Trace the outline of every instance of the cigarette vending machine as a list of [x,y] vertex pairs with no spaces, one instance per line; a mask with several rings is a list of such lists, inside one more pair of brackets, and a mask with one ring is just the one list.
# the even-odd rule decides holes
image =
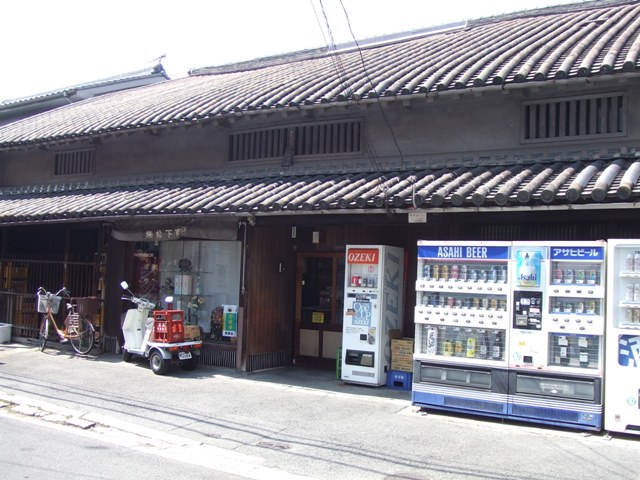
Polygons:
[[604,355],[605,241],[594,242],[552,242],[546,243],[514,242],[512,248],[512,262],[515,273],[513,280],[513,305],[509,353],[509,416],[520,420],[599,431],[602,427]]
[[608,260],[607,309],[606,313],[607,329],[605,379],[605,415],[604,426],[605,430],[640,435],[640,239],[632,240],[616,240],[608,240]]
[[509,285],[510,271],[510,244],[505,242],[448,242],[418,241],[415,322],[415,345],[412,390],[412,403],[423,407],[501,417],[507,414],[508,377],[505,347],[508,341],[511,298]]
[[346,262],[341,379],[346,382],[379,386],[386,384],[386,376],[391,364],[391,349],[389,331],[394,330],[402,331],[403,315],[404,250],[398,247],[375,245],[346,245]]

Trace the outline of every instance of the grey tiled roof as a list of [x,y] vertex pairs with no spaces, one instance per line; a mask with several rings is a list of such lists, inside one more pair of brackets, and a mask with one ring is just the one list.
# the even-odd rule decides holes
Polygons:
[[554,80],[616,75],[637,71],[640,49],[640,3],[633,1],[594,1],[469,22],[465,28],[426,35],[331,55],[316,51],[217,68],[203,69],[188,77],[90,99],[15,123],[0,130],[0,148],[11,148],[116,133],[120,131],[188,124],[231,115],[255,114],[290,108],[306,108],[379,98],[402,99],[454,90],[481,89],[514,84],[534,84]]
[[638,181],[640,174],[640,160],[633,154],[626,158],[614,158],[536,163],[531,165],[507,165],[480,167],[464,167],[449,169],[301,175],[255,178],[223,178],[212,175],[198,175],[176,178],[151,177],[119,183],[83,183],[7,188],[0,191],[0,223],[126,218],[133,216],[163,215],[248,214],[320,211],[334,213],[357,210],[373,210],[389,208],[410,211],[416,208],[430,210],[455,207],[508,207],[591,204],[605,209],[613,203],[633,203],[640,200]]
[[161,76],[168,80],[169,78],[162,64],[158,63],[152,67],[141,69],[87,82],[23,97],[7,99],[0,101],[0,111],[4,109],[13,108],[19,105],[41,101],[52,98],[67,95],[72,92],[121,83],[148,78]]

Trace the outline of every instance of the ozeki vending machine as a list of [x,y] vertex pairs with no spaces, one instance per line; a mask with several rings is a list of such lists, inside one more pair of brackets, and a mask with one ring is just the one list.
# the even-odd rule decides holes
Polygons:
[[404,250],[398,247],[375,245],[346,245],[346,260],[341,379],[346,382],[379,386],[386,384],[386,376],[391,364],[390,330],[402,330],[403,308]]
[[605,288],[605,241],[590,242],[514,242],[512,246],[512,262],[515,273],[513,279],[513,307],[509,351],[509,417],[526,421],[599,431],[602,427],[603,407],[604,336],[605,332],[604,310]]
[[640,435],[640,239],[608,240],[608,259],[607,310],[606,314],[607,328],[605,379],[605,413],[604,428],[609,431]]
[[503,417],[507,414],[508,377],[505,347],[508,343],[511,303],[510,280],[510,242],[448,242],[418,241],[415,322],[415,341],[412,404],[430,408]]

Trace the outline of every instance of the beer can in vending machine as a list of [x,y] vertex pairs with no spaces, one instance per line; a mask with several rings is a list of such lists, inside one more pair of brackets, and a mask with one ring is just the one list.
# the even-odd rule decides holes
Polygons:
[[455,264],[451,266],[451,280],[456,281],[460,280],[459,279],[459,265]]
[[468,279],[468,269],[467,265],[463,264],[460,268],[460,280],[464,282],[466,282]]
[[432,270],[432,276],[433,280],[439,280],[440,276],[440,266],[438,265],[433,265]]
[[441,270],[441,279],[445,281],[449,281],[450,277],[449,276],[449,269],[448,265],[442,265]]
[[563,280],[563,273],[562,269],[558,268],[557,268],[554,270],[553,281],[554,284],[561,284]]
[[567,284],[573,284],[574,282],[574,274],[573,269],[569,268],[567,268],[564,272],[564,282]]
[[431,266],[430,264],[425,262],[425,263],[423,266],[423,279],[431,279]]

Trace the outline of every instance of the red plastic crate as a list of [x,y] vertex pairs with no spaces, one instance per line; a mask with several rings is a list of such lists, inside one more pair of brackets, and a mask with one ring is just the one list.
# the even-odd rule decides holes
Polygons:
[[154,341],[164,343],[178,343],[184,341],[184,312],[181,310],[159,310],[153,312],[154,324]]

